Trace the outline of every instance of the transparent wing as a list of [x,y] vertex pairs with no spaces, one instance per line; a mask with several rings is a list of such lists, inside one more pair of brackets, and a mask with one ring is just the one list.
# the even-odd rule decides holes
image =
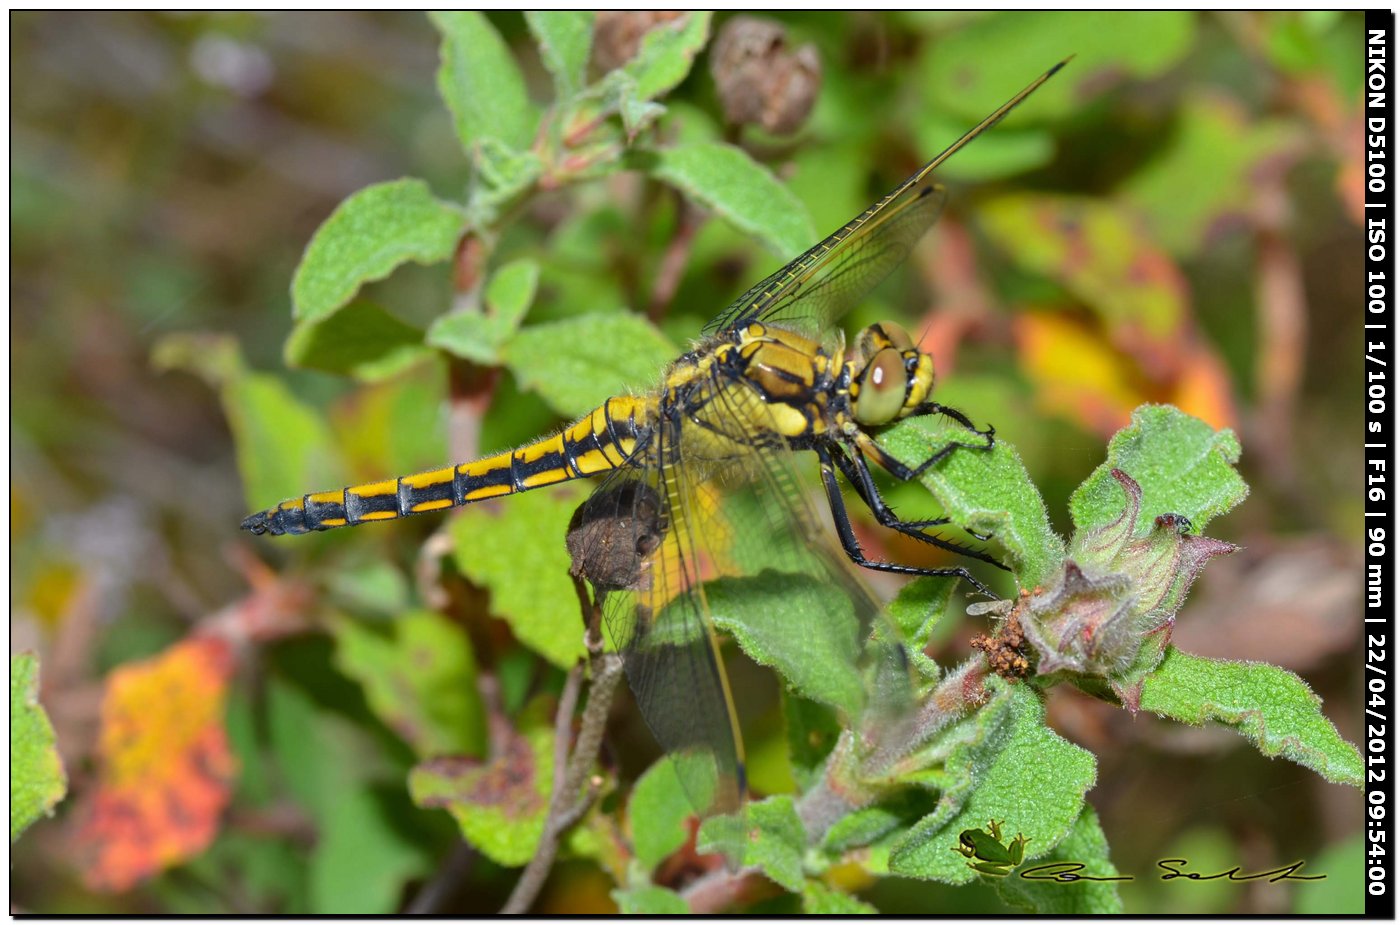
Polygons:
[[1063,66],[1063,62],[1045,73],[868,209],[772,275],[753,286],[706,326],[703,333],[710,335],[743,327],[754,321],[777,323],[814,338],[858,303],[896,267],[906,259],[913,246],[940,215],[946,192],[930,180],[930,173],[983,132],[991,128]]
[[638,448],[630,468],[617,470],[596,489],[580,512],[580,520],[594,532],[586,556],[574,551],[575,568],[604,592],[604,624],[615,649],[622,655],[625,671],[640,713],[660,745],[671,756],[690,801],[701,816],[739,812],[746,788],[741,735],[716,636],[704,607],[701,582],[712,575],[691,512],[698,501],[685,495],[694,489],[684,479],[680,459],[680,431],[662,421],[645,445]]
[[[739,812],[746,790],[743,746],[716,630],[716,622],[744,637],[745,647],[756,659],[780,667],[786,680],[806,696],[828,703],[853,724],[863,712],[868,690],[861,662],[878,605],[820,525],[801,489],[793,455],[776,432],[767,406],[748,384],[717,379],[705,383],[697,411],[659,425],[628,470],[620,470],[598,487],[581,512],[581,521],[597,526],[587,570],[607,587],[604,624],[623,661],[640,713],[663,748],[672,755],[689,798],[701,816]],[[910,695],[902,649],[892,644],[879,658],[886,666],[877,699],[885,710]],[[740,846],[724,852],[736,858]]]

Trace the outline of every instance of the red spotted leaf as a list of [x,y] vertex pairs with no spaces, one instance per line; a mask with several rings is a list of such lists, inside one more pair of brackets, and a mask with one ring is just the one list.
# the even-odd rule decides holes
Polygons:
[[233,649],[225,639],[195,636],[153,658],[119,667],[109,675],[103,700],[97,758],[97,786],[85,805],[78,832],[79,860],[88,887],[117,893],[203,850],[215,836],[236,768],[224,726],[226,688],[235,664]]
[[458,823],[465,838],[493,860],[505,866],[523,866],[533,856],[545,823],[552,789],[554,761],[553,731],[543,724],[526,727],[522,733],[505,727],[504,720],[493,721],[494,757],[487,763],[464,757],[438,757],[419,764],[408,777],[411,797],[422,807],[447,809]]

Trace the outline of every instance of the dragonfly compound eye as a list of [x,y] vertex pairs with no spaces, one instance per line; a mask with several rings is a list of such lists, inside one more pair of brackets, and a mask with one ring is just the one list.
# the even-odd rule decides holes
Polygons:
[[905,403],[909,379],[904,358],[899,350],[893,347],[887,347],[878,351],[860,374],[854,404],[854,415],[857,422],[863,425],[878,425],[887,423],[895,419]]

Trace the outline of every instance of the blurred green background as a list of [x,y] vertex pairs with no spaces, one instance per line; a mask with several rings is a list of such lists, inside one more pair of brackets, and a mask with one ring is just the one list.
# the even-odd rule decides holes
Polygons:
[[[284,485],[284,495],[448,463],[463,439],[485,452],[523,441],[562,421],[532,386],[503,371],[461,388],[450,412],[446,363],[433,355],[357,378],[284,366],[291,275],[311,234],[345,196],[372,182],[418,175],[444,198],[462,198],[470,172],[435,88],[439,37],[427,19],[411,14],[12,14],[11,649],[34,649],[70,783],[69,798],[16,845],[11,874],[14,907],[32,912],[394,912],[430,894],[437,912],[494,911],[516,874],[458,849],[448,816],[412,806],[402,781],[414,758],[346,658],[342,612],[383,624],[411,607],[432,606],[468,632],[477,668],[508,706],[558,689],[562,674],[522,646],[467,577],[452,574],[446,599],[425,600],[422,546],[434,518],[272,547],[236,532],[242,515],[277,498],[246,498],[229,423],[254,400],[291,409],[255,449],[295,444],[317,481]],[[899,318],[936,354],[943,399],[1017,446],[1062,529],[1067,495],[1102,459],[1106,439],[1142,401],[1168,402],[1240,435],[1250,499],[1211,530],[1245,549],[1209,567],[1182,614],[1173,640],[1187,652],[1275,663],[1304,676],[1345,738],[1359,740],[1361,199],[1362,16],[1357,12],[1135,13],[779,14],[792,46],[813,45],[822,79],[811,118],[785,135],[726,124],[706,53],[672,95],[651,140],[729,139],[772,169],[803,201],[819,234],[835,228],[1054,62],[1078,57],[1027,106],[940,171],[952,194],[943,221],[849,325]],[[1259,754],[1230,732],[1172,726],[1055,689],[1050,724],[1100,758],[1098,785],[1090,792],[1119,869],[1138,878],[1121,889],[1128,912],[1271,913],[1360,910],[1361,802],[1355,792]],[[208,626],[261,605],[282,622],[262,635],[248,631],[227,691],[227,735],[239,770],[208,850],[120,889],[96,886],[89,804],[103,774],[97,759],[104,678]],[[677,345],[780,260],[722,221],[697,219],[673,192],[625,173],[533,199],[496,247],[495,265],[528,254],[543,266],[532,321],[614,309],[649,310]],[[369,292],[406,324],[425,328],[453,299],[451,268],[407,266]],[[991,891],[889,880],[845,884],[887,912],[1002,910]],[[1329,879],[1306,884],[1158,883],[1153,862],[1170,854],[1213,868],[1266,869],[1302,858]],[[606,911],[611,880],[590,860],[563,860],[538,903],[540,911]],[[784,786],[781,726],[762,678],[754,681],[753,777],[758,790]],[[550,84],[519,14],[491,15],[541,100]],[[672,293],[657,283],[684,222],[697,221]],[[643,767],[635,719],[621,718],[624,776]],[[954,664],[977,625],[949,625],[938,661]],[[229,389],[237,349],[256,378]],[[266,604],[307,587],[314,603]]]

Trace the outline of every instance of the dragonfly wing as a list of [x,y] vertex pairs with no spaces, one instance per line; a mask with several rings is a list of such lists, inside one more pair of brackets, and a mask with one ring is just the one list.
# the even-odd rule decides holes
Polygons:
[[704,328],[707,335],[740,328],[754,321],[778,323],[814,337],[856,305],[908,255],[913,246],[941,213],[944,189],[931,181],[930,173],[983,132],[991,128],[1062,67],[1064,62],[1048,71],[913,174],[878,202],[772,275],[753,286]]
[[635,454],[632,465],[609,476],[586,502],[577,519],[592,531],[586,555],[582,548],[574,551],[575,569],[604,593],[604,623],[611,642],[621,656],[639,711],[655,738],[672,759],[689,800],[701,816],[734,813],[742,807],[745,786],[742,744],[736,713],[716,638],[700,592],[705,566],[687,492],[694,490],[679,466],[679,432],[663,421]]
[[[707,536],[729,535],[720,572],[736,576],[731,585],[749,585],[760,593],[759,601],[774,598],[773,615],[749,606],[745,619],[758,619],[763,625],[748,629],[751,636],[762,630],[762,644],[745,643],[751,656],[783,668],[785,681],[799,694],[837,709],[847,726],[866,725],[878,712],[887,728],[894,717],[906,715],[912,703],[913,686],[909,663],[897,632],[835,538],[826,513],[814,507],[801,463],[813,468],[814,459],[800,459],[781,436],[771,407],[751,384],[739,380],[715,389],[712,414],[698,413],[701,422],[746,449],[735,463],[737,473],[718,473],[727,486],[721,523],[703,529]],[[724,623],[736,617],[723,609],[736,603],[733,596],[711,595],[710,609]]]
[[[898,645],[887,645],[877,660],[885,668],[866,671],[871,647],[865,645],[879,606],[819,522],[802,489],[794,455],[778,432],[769,408],[750,384],[716,378],[705,384],[693,415],[661,421],[631,462],[602,483],[579,513],[579,525],[592,532],[589,555],[574,550],[575,567],[605,590],[605,626],[623,662],[642,717],[675,764],[685,791],[701,817],[741,812],[746,790],[743,743],[715,624],[746,637],[745,647],[756,659],[782,668],[784,678],[802,694],[832,706],[853,724],[862,716],[869,677],[877,678],[874,698],[888,714],[911,699],[907,663]],[[741,842],[721,846],[733,865],[742,854]],[[883,644],[896,637],[877,633]]]

